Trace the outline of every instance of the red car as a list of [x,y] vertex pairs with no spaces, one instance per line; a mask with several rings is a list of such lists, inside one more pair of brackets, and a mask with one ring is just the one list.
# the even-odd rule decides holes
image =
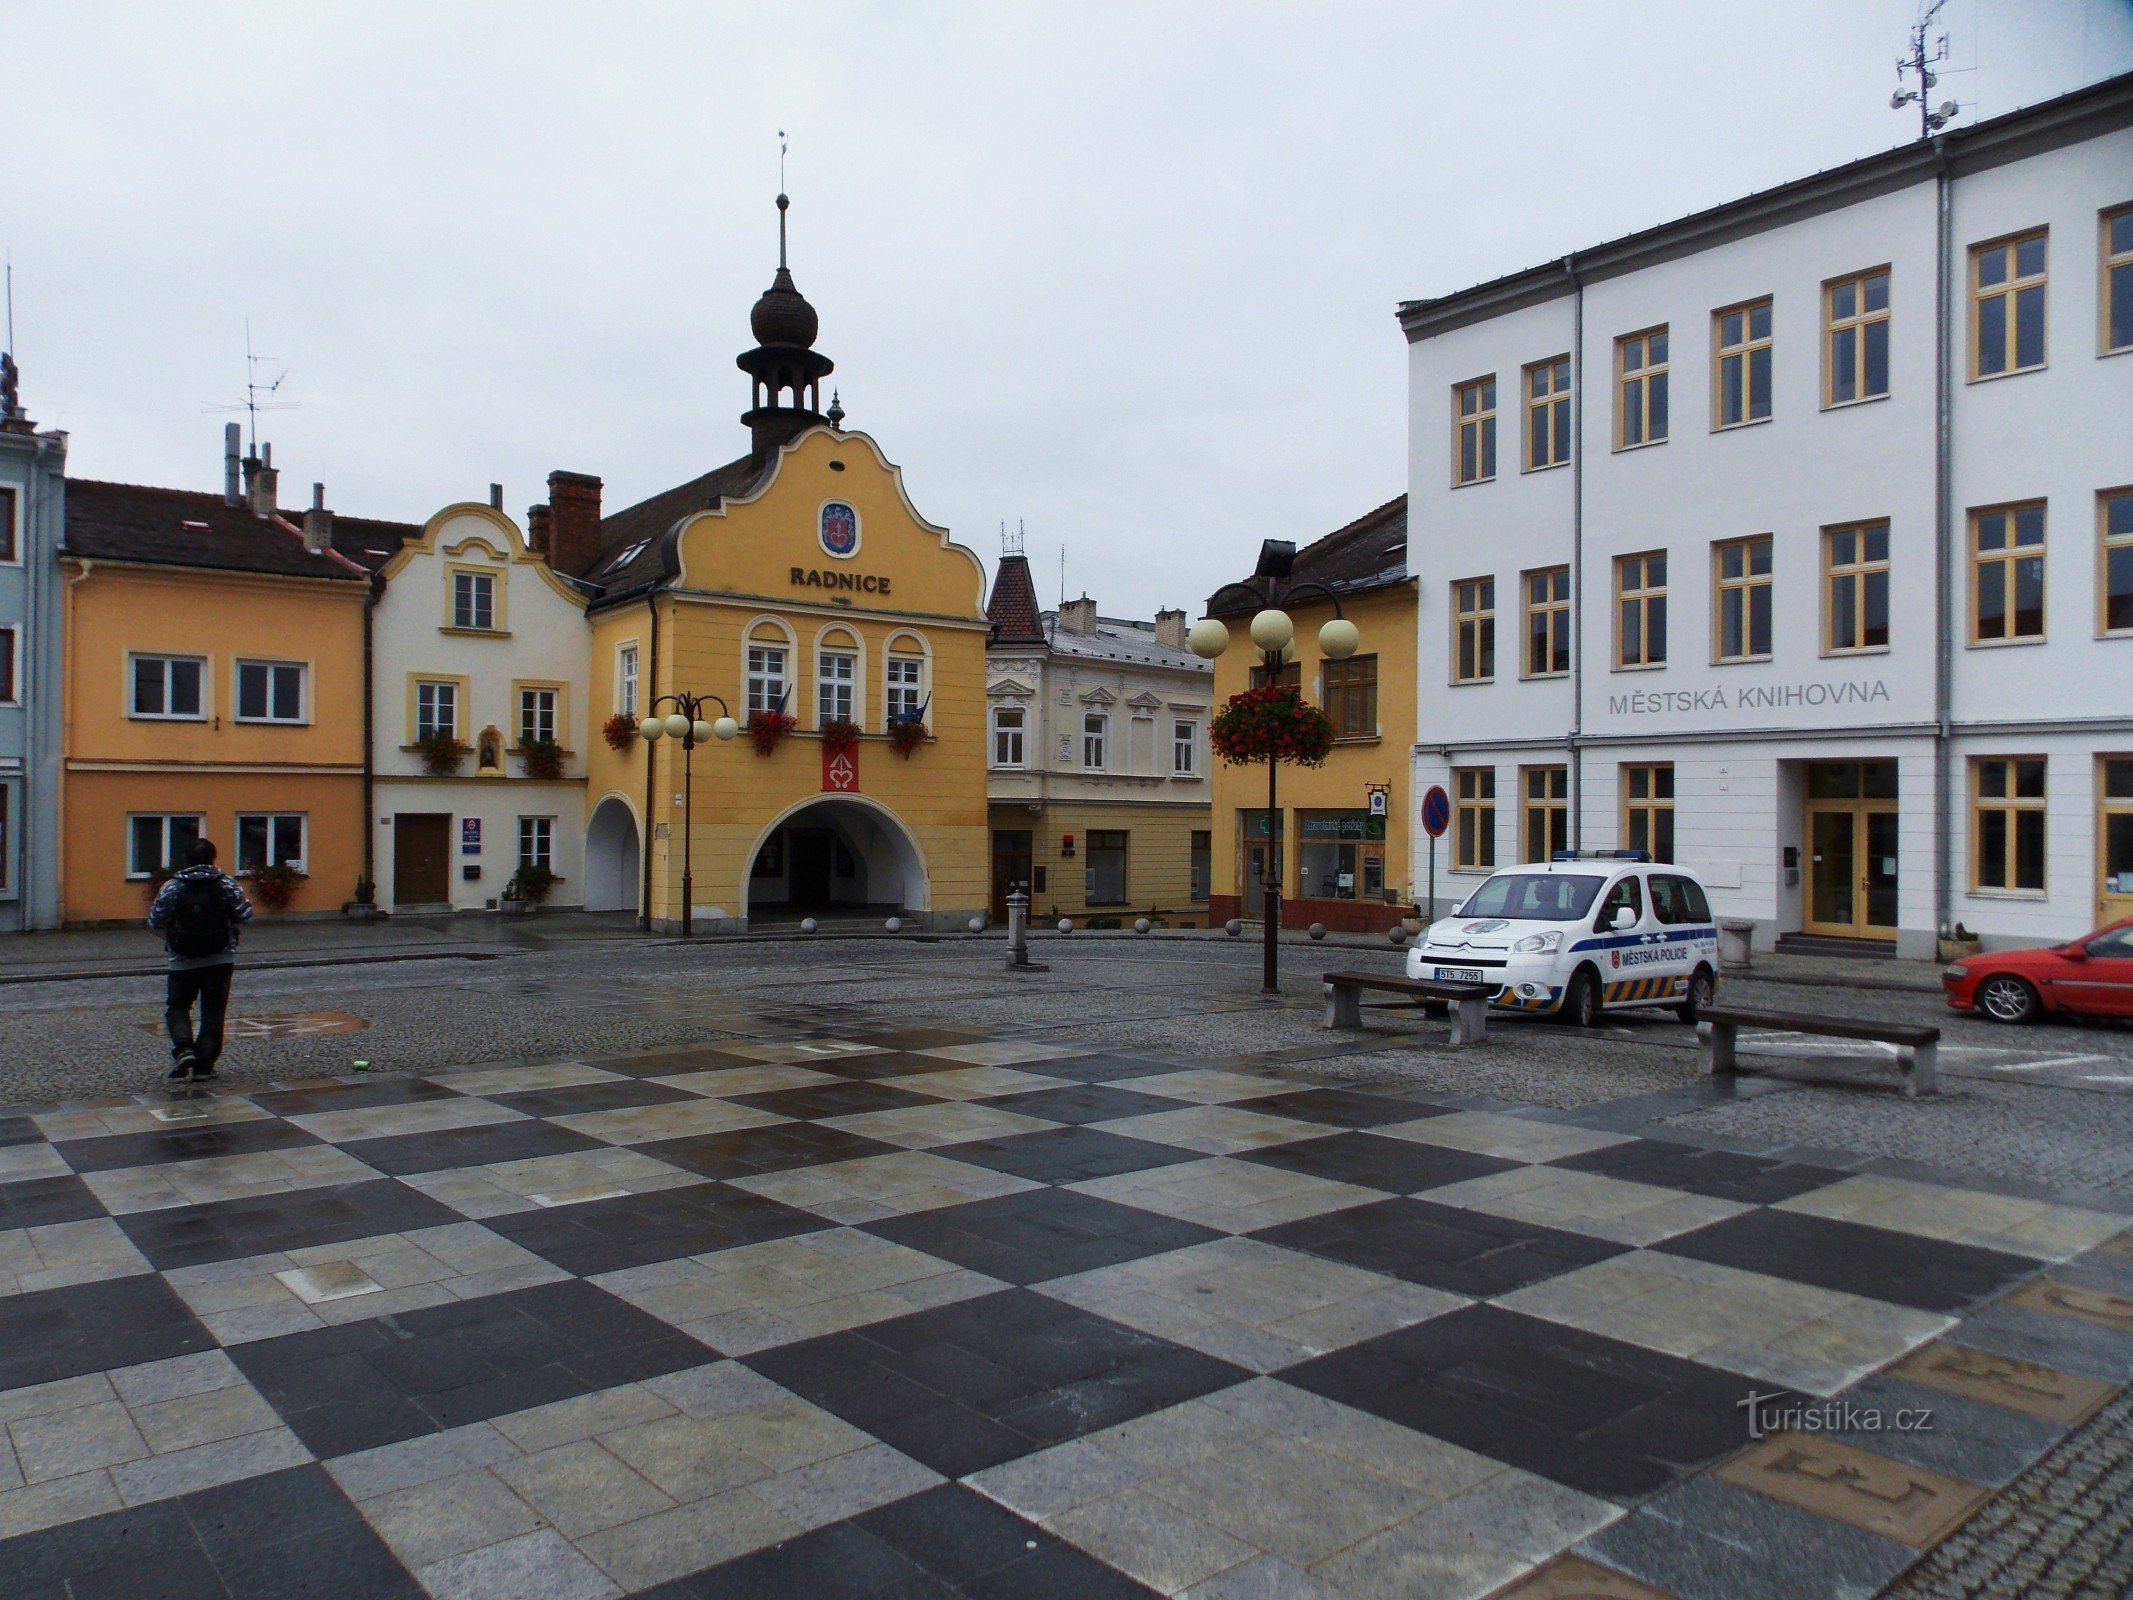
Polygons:
[[1970,956],[1944,969],[1943,978],[1946,1002],[1955,1010],[1974,1010],[1992,1020],[2007,1023],[2029,1023],[2046,1011],[2133,1018],[2133,918],[2128,918],[2061,946]]

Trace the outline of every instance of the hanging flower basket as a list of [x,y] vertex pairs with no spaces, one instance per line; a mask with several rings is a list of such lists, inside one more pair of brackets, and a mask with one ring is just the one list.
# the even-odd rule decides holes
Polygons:
[[823,722],[820,728],[820,735],[826,750],[832,755],[847,753],[857,748],[861,735],[860,727],[852,720],[839,718]]
[[562,777],[564,760],[561,746],[553,738],[527,742],[521,746],[521,755],[526,775],[534,779],[550,780]]
[[780,741],[796,727],[796,720],[791,714],[781,711],[758,711],[750,712],[746,725],[748,735],[757,755],[766,756],[773,754]]
[[276,864],[257,868],[251,875],[251,893],[268,912],[281,912],[289,906],[304,875],[287,865]]
[[448,732],[440,732],[418,742],[416,747],[422,756],[426,772],[432,776],[448,776],[458,773],[470,752],[469,747]]
[[1303,702],[1297,688],[1271,684],[1233,696],[1212,721],[1209,738],[1216,754],[1229,764],[1248,764],[1270,759],[1284,763],[1315,767],[1323,764],[1334,742],[1334,727],[1324,712]]
[[929,734],[924,722],[914,719],[898,720],[891,723],[888,730],[891,746],[902,756],[906,758],[924,743]]
[[638,735],[637,722],[627,714],[618,712],[607,718],[602,727],[602,737],[611,749],[619,753],[627,750]]

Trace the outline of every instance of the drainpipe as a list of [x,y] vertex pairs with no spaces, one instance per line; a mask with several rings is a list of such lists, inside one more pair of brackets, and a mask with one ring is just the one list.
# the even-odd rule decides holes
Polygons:
[[[47,503],[45,462],[54,441],[42,435],[36,441],[20,534],[20,550],[25,566],[25,631],[19,647],[20,659],[17,692],[23,711],[23,805],[19,824],[22,877],[19,919],[24,932],[37,928],[42,851],[40,826],[45,819],[41,798],[44,747],[53,730],[42,684],[43,651],[52,646],[46,635],[62,632],[56,620],[46,616],[47,561],[56,564],[56,546],[64,541],[63,506],[64,482],[61,478],[61,518],[53,552],[33,542]],[[61,763],[57,750],[52,755],[55,840],[51,852],[55,871],[61,830],[56,826]],[[53,881],[53,925],[57,926],[57,881]]]
[[[650,741],[644,741],[646,750],[645,794],[640,842],[641,871],[640,912],[637,922],[640,931],[649,931],[652,878],[652,845],[654,837],[654,798],[655,752]],[[657,696],[659,637],[659,620],[655,595],[647,598],[649,622],[649,647],[647,669],[640,679],[638,715],[641,721]]]
[[1953,311],[1949,289],[1952,254],[1952,180],[1944,137],[1935,139],[1936,230],[1935,334],[1936,338],[1935,506],[1934,511],[1936,622],[1933,870],[1936,932],[1945,937],[1951,926],[1952,888],[1952,738],[1953,606],[1952,409]]
[[375,888],[375,771],[374,767],[375,669],[374,632],[375,608],[382,595],[384,580],[381,572],[372,572],[367,586],[363,610],[362,781],[362,816],[363,820],[362,877]]
[[1584,385],[1583,288],[1572,253],[1564,258],[1565,269],[1573,289],[1572,405],[1573,409],[1573,652],[1572,657],[1573,723],[1570,735],[1570,848],[1582,849],[1583,785],[1582,754],[1584,590],[1585,568],[1583,557],[1583,473],[1586,442],[1582,430]]

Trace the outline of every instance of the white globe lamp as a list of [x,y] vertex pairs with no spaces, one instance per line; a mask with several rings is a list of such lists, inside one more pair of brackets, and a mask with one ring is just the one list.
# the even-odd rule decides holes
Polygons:
[[1211,660],[1222,655],[1232,641],[1228,626],[1210,616],[1195,623],[1188,634],[1188,646],[1196,656]]
[[720,740],[725,741],[735,738],[740,730],[736,720],[730,716],[721,716],[711,726],[712,735]]
[[713,731],[710,724],[701,720],[697,720],[691,726],[691,736],[696,743],[706,743],[711,739]]
[[1250,625],[1250,636],[1255,646],[1264,651],[1280,651],[1293,640],[1293,623],[1288,615],[1277,608],[1268,608],[1256,613]]
[[1327,621],[1319,631],[1319,643],[1321,654],[1328,659],[1343,660],[1355,654],[1361,643],[1360,633],[1355,624],[1343,618],[1337,617]]
[[664,719],[657,717],[647,717],[638,724],[638,732],[646,741],[655,741],[664,736],[665,730]]
[[667,716],[664,721],[666,733],[673,738],[682,738],[688,734],[691,725],[689,719],[677,712]]

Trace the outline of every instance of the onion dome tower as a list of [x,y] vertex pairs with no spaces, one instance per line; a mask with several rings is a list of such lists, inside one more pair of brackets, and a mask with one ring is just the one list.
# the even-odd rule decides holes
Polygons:
[[827,420],[819,410],[819,382],[834,370],[834,362],[812,348],[818,332],[818,314],[796,287],[787,264],[786,220],[789,198],[781,192],[775,200],[779,213],[779,264],[773,282],[753,306],[749,321],[758,346],[738,356],[737,365],[752,377],[752,407],[741,419],[750,428],[755,455],[765,457],[806,429]]

